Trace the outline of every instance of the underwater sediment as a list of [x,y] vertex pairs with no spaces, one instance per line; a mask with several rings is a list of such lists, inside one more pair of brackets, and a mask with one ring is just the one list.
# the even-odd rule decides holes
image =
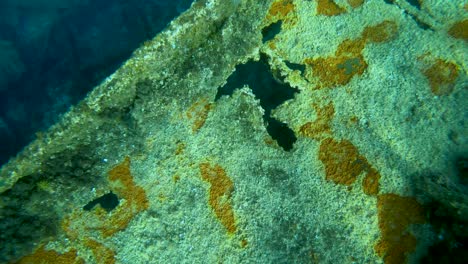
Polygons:
[[459,1],[441,1],[319,0],[233,1],[201,0],[172,22],[164,31],[135,51],[130,59],[52,126],[0,170],[0,262],[35,263],[413,263],[451,256],[431,254],[443,251],[463,260],[463,244],[453,247],[447,246],[467,238],[468,197],[466,123],[467,78],[466,73],[467,36],[466,17],[467,5]]

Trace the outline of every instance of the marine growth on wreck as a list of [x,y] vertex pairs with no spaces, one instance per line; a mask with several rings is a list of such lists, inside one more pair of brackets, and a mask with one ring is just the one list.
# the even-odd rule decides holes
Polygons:
[[396,263],[463,263],[468,261],[467,97],[468,3],[464,0],[197,0],[161,32],[135,50],[131,58],[75,105],[56,123],[0,169],[0,263]]

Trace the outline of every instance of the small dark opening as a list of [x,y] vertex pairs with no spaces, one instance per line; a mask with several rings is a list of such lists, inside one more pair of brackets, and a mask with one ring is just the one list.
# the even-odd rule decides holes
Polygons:
[[260,100],[260,105],[265,111],[263,118],[267,125],[267,130],[270,135],[284,150],[288,151],[292,148],[294,143],[297,139],[293,131],[285,124],[271,117],[271,111],[286,101],[293,98],[295,93],[299,92],[299,90],[290,86],[284,82],[284,78],[274,71],[271,71],[268,65],[266,55],[262,54],[260,61],[250,61],[245,64],[237,66],[235,71],[228,79],[226,85],[219,88],[216,97],[217,101],[222,95],[232,95],[235,89],[248,85],[252,90],[256,98]]
[[456,173],[458,177],[460,183],[468,187],[468,158],[463,156],[461,156],[456,158],[455,163]]
[[407,12],[406,10],[405,13],[405,14],[409,15],[415,22],[419,28],[423,29],[424,30],[428,30],[428,29],[433,31],[431,27],[431,26],[426,23],[425,23],[422,21],[416,16]]
[[421,9],[421,5],[420,0],[406,0],[408,3],[414,7],[415,7],[419,10]]
[[111,192],[100,197],[95,199],[87,204],[82,208],[87,211],[88,211],[92,210],[95,206],[99,204],[100,206],[108,212],[112,211],[114,209],[118,206],[119,202],[118,196]]
[[287,67],[291,69],[292,70],[297,70],[301,72],[301,75],[303,75],[305,71],[305,65],[301,64],[298,64],[287,61],[285,61]]
[[281,30],[282,21],[281,20],[279,21],[269,25],[262,29],[262,34],[263,38],[262,39],[263,43],[273,39]]
[[[395,4],[400,8],[404,10],[405,14],[409,15],[416,23],[418,27],[424,30],[428,30],[429,29],[433,31],[433,30],[431,27],[431,26],[424,22],[415,15],[414,15],[410,13],[405,9],[401,7],[398,3],[395,3],[395,0],[384,0],[385,3],[390,4]],[[421,9],[421,0],[406,0],[408,3],[419,10]]]
[[297,139],[294,133],[286,124],[279,121],[271,117],[268,121],[267,131],[271,137],[277,141],[278,145],[279,145],[286,151],[288,151],[292,149],[294,143]]

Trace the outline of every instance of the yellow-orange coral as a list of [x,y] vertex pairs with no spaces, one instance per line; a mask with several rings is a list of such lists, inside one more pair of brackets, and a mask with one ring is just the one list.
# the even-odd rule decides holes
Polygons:
[[423,207],[412,197],[402,197],[398,195],[389,193],[391,194],[383,194],[379,195],[377,201],[378,211],[379,227],[381,231],[381,239],[375,246],[375,250],[380,257],[383,257],[384,262],[387,264],[396,264],[405,263],[406,259],[406,254],[412,252],[416,247],[416,239],[407,229],[410,224],[419,224],[424,223],[425,220]]
[[208,163],[201,163],[199,167],[201,174],[202,179],[210,183],[209,198],[209,204],[213,210],[218,219],[223,225],[229,233],[233,234],[237,229],[235,221],[234,214],[230,201],[231,195],[234,187],[231,179],[227,175],[222,167],[216,164],[217,165],[212,166]]

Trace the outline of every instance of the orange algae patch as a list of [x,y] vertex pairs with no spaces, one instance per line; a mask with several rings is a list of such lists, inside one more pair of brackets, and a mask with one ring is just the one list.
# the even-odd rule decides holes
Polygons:
[[144,189],[136,185],[133,180],[130,169],[130,158],[126,157],[124,161],[113,168],[108,172],[108,178],[112,192],[116,194],[123,200],[112,212],[108,212],[99,206],[97,206],[89,212],[81,210],[76,210],[62,220],[62,228],[69,239],[91,250],[97,263],[110,264],[115,263],[114,255],[114,251],[103,244],[91,238],[93,230],[99,230],[103,238],[111,236],[117,232],[125,229],[136,214],[148,208],[149,204]]
[[397,27],[395,22],[389,21],[385,21],[375,26],[369,26],[364,29],[361,37],[354,40],[350,40],[348,39],[339,44],[334,56],[314,58],[316,59],[309,58],[304,60],[306,67],[306,78],[312,81],[316,80],[318,83],[317,88],[331,88],[349,83],[354,76],[358,75],[362,75],[368,66],[367,62],[364,59],[362,52],[367,42],[373,42],[380,43],[391,39],[397,33]]
[[275,50],[277,48],[275,42],[274,41],[270,41],[269,40],[268,45],[270,48],[270,49]]
[[111,185],[114,185],[113,190],[118,196],[126,199],[125,204],[116,208],[118,212],[113,212],[110,217],[106,217],[105,221],[107,222],[102,229],[102,233],[104,237],[108,237],[121,230],[125,229],[134,216],[140,212],[149,208],[149,202],[146,196],[144,189],[134,183],[130,170],[130,158],[126,157],[122,163],[114,167],[108,174],[108,178],[111,182]]
[[319,158],[325,166],[326,179],[335,183],[338,184],[349,186],[354,183],[357,177],[364,169],[364,163],[355,146],[348,140],[336,141],[331,138],[327,138],[321,142],[319,153]]
[[313,59],[306,59],[305,62],[312,70],[313,74],[310,72],[305,76],[312,80],[315,75],[320,81],[319,88],[329,87],[333,87],[346,84],[356,75],[362,75],[367,67],[368,66],[361,54],[356,54],[356,56],[346,56],[328,57]]
[[175,154],[176,155],[178,155],[183,154],[184,150],[185,152],[186,144],[182,142],[178,142],[176,147]]
[[208,103],[205,99],[201,99],[194,103],[188,110],[186,114],[187,117],[191,120],[192,120],[192,130],[193,132],[197,132],[205,123],[209,112],[212,108],[212,103]]
[[273,17],[286,17],[290,12],[294,10],[295,7],[292,0],[280,0],[273,2],[269,10],[269,15]]
[[317,0],[317,14],[328,16],[334,16],[342,14],[346,12],[347,11],[343,8],[339,6],[332,0]]
[[323,107],[319,107],[316,103],[314,106],[317,116],[316,120],[312,122],[308,122],[300,127],[299,132],[303,135],[307,137],[319,140],[320,139],[327,135],[331,135],[331,129],[329,124],[335,113],[333,104],[329,102],[329,104]]
[[429,81],[432,93],[438,96],[446,95],[450,94],[453,90],[455,82],[458,76],[458,67],[454,63],[442,60],[443,59],[437,59],[431,66],[423,71],[423,73]]
[[346,140],[336,141],[330,137],[322,141],[319,150],[319,158],[325,167],[326,180],[332,181],[336,184],[348,186],[352,185],[360,174],[364,172],[367,173],[362,183],[363,192],[368,195],[376,195],[379,190],[379,186],[380,174],[368,162],[366,158],[359,154],[358,150],[350,141]]
[[294,0],[277,0],[272,3],[268,12],[265,18],[267,25],[274,23],[281,20],[283,23],[282,28],[288,27],[288,25],[293,25],[297,22],[297,18],[294,13],[295,9]]
[[71,213],[73,214],[67,216],[62,220],[61,225],[62,230],[63,230],[69,239],[73,241],[79,239],[77,238],[81,235],[81,231],[77,228],[75,228],[76,222],[72,220],[78,220],[81,215],[76,212]]
[[455,38],[466,40],[468,40],[468,19],[464,19],[466,20],[459,21],[452,25],[450,29],[448,30],[448,34]]
[[97,263],[104,264],[114,264],[115,262],[115,252],[102,244],[96,241],[91,239],[87,239],[85,242],[86,246],[91,249],[95,258]]
[[149,208],[149,202],[146,196],[144,189],[134,183],[130,170],[130,160],[127,156],[123,162],[117,165],[109,171],[108,176],[111,189],[122,201],[110,214],[99,206],[96,206],[92,211],[88,212],[77,210],[67,217],[62,222],[62,228],[70,239],[74,240],[78,239],[82,239],[89,235],[91,230],[99,230],[104,238],[111,236],[117,232],[125,229],[133,218],[140,212]]
[[373,168],[370,168],[367,173],[362,183],[363,191],[365,194],[373,196],[373,195],[377,195],[379,190],[379,181],[381,176],[380,175],[378,171]]
[[77,251],[74,249],[71,250],[62,254],[60,254],[53,250],[46,250],[44,246],[40,246],[35,252],[20,259],[16,264],[81,264],[85,262],[77,256]]
[[176,183],[180,181],[180,176],[178,175],[174,175],[173,178],[173,182]]
[[246,248],[248,245],[248,241],[246,239],[242,239],[240,243],[241,248]]
[[210,183],[209,198],[209,204],[213,210],[218,219],[223,225],[229,233],[233,234],[237,229],[234,216],[233,210],[230,201],[231,195],[234,188],[232,180],[228,177],[223,168],[217,164],[213,166],[207,163],[201,163],[199,166],[201,174],[202,179]]
[[390,21],[386,20],[381,23],[374,26],[370,26],[365,28],[362,34],[362,37],[367,41],[378,43],[380,43],[388,41],[392,39],[396,34],[398,30],[397,24],[393,21]]
[[423,207],[412,197],[402,197],[392,193],[378,195],[377,200],[379,227],[381,231],[381,238],[374,248],[377,254],[383,258],[385,264],[396,264],[405,263],[407,254],[415,250],[417,241],[415,237],[407,229],[410,224],[421,224],[425,222],[425,219]]
[[277,141],[273,140],[270,136],[268,136],[264,138],[264,143],[267,145],[271,146],[278,147]]
[[[66,235],[70,240],[82,245],[82,246],[90,248],[97,263],[110,264],[115,264],[114,251],[99,242],[89,238],[93,230],[100,230],[103,237],[106,238],[121,230],[125,229],[133,217],[142,210],[145,210],[150,206],[143,189],[134,183],[130,170],[130,160],[127,156],[124,161],[109,171],[108,178],[110,182],[111,190],[121,198],[126,199],[115,209],[110,214],[98,205],[90,213],[82,210],[76,210],[62,220],[61,226]],[[63,254],[59,254],[54,251],[46,251],[42,246],[34,253],[21,259],[18,263],[58,263],[62,264],[73,263],[84,263],[81,259],[77,259],[76,250],[72,250]]]
[[348,3],[351,7],[356,8],[360,6],[364,3],[364,0],[347,0]]

